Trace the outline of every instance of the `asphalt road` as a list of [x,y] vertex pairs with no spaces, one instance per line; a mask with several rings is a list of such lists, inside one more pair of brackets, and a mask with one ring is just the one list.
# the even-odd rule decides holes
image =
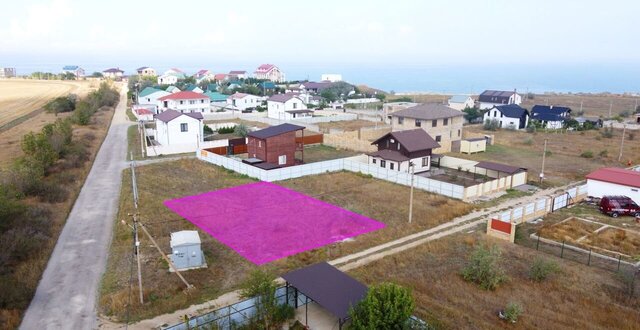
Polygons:
[[126,115],[126,87],[122,91],[119,104],[116,109],[111,125],[83,187],[71,211],[45,270],[34,297],[22,321],[20,329],[94,329],[97,325],[96,305],[100,280],[105,269],[114,220],[117,212],[120,192],[122,170],[127,166],[126,158],[127,148],[127,129],[130,124]]

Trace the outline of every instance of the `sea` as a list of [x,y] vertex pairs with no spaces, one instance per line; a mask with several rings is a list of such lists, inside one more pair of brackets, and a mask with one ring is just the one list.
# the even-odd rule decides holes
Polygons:
[[[318,81],[323,73],[332,73],[341,74],[344,80],[354,84],[360,84],[390,92],[407,93],[477,94],[487,89],[508,90],[516,90],[523,93],[544,93],[548,92],[565,93],[619,93],[640,94],[640,63],[572,64],[438,64],[428,63],[420,64],[384,63],[342,63],[323,64],[322,63],[276,63],[286,74],[287,80],[303,80]],[[159,73],[172,67],[179,68],[189,75],[205,67],[215,73],[223,73],[233,70],[245,70],[250,73],[260,64],[249,62],[222,62],[208,63],[204,60],[199,63],[177,61],[169,63],[133,63],[129,61],[117,63],[104,59],[97,61],[69,63],[57,62],[48,62],[0,63],[0,66],[10,66],[15,67],[19,75],[28,74],[36,71],[59,72],[64,65],[80,65],[88,74],[112,67],[118,67],[125,70],[125,74],[132,74],[136,68],[144,65],[154,67]]]

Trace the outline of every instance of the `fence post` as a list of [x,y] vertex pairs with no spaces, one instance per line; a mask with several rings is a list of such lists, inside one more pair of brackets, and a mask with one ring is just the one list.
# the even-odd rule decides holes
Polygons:
[[536,248],[536,250],[539,250],[539,245],[540,239],[539,232],[538,234]]
[[590,262],[592,250],[590,247],[588,261],[588,266],[590,266]]
[[563,258],[563,254],[565,243],[565,242],[563,239],[561,251],[561,256],[559,257]]
[[621,256],[619,253],[618,260],[617,271],[618,271],[620,270]]

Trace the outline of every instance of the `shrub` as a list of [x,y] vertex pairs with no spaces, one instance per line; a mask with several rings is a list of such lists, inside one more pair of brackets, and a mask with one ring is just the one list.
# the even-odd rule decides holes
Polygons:
[[225,134],[234,133],[235,127],[237,126],[232,126],[230,127],[222,127],[218,128],[217,132],[220,134]]
[[627,110],[625,110],[619,113],[619,115],[620,117],[625,118],[629,117],[631,115],[631,111]]
[[542,282],[550,276],[560,271],[560,269],[557,263],[551,260],[547,260],[540,258],[536,258],[533,262],[529,272],[529,278],[534,281],[538,282]]
[[630,132],[626,135],[628,136],[628,140],[634,140],[635,134],[632,132]]
[[275,329],[280,328],[280,325],[290,318],[294,313],[293,309],[286,305],[282,306],[278,305],[275,295],[277,286],[275,282],[275,277],[271,274],[256,268],[241,285],[240,294],[241,298],[255,298],[257,310],[253,321],[258,328],[271,329]]
[[210,135],[214,133],[214,132],[208,125],[204,125],[203,127],[203,131],[205,135],[206,134]]
[[35,193],[39,196],[40,200],[49,203],[58,203],[63,202],[68,199],[69,194],[67,190],[59,184],[45,181],[44,180],[40,186],[39,184],[39,190]]
[[515,323],[521,314],[522,314],[523,310],[522,306],[520,304],[511,302],[506,305],[504,312],[504,319],[512,323]]
[[370,288],[365,298],[350,310],[351,323],[349,329],[402,329],[406,327],[409,319],[415,307],[415,302],[409,289],[400,286],[392,283],[383,283]]
[[477,284],[482,288],[486,290],[493,290],[497,288],[499,284],[507,280],[507,278],[503,270],[499,265],[501,254],[500,250],[496,246],[492,246],[490,249],[482,245],[477,247],[475,251],[471,255],[468,263],[462,271],[462,275],[465,280],[473,282]]
[[66,112],[70,112],[74,110],[76,104],[77,96],[73,94],[69,94],[68,96],[61,96],[54,99],[46,104],[44,108],[47,112],[56,114]]
[[613,136],[613,128],[611,127],[604,127],[602,131],[600,131],[601,136],[605,138],[612,138]]
[[23,157],[16,159],[11,168],[9,175],[9,184],[19,195],[35,195],[40,189],[44,175],[45,170],[41,163],[29,157]]
[[484,121],[484,126],[483,126],[485,130],[494,131],[496,131],[499,127],[500,129],[500,124],[498,120],[492,119],[493,120],[488,119]]
[[593,158],[593,156],[594,156],[592,151],[583,151],[585,152],[581,153],[580,157],[585,158]]
[[532,145],[533,143],[533,139],[531,137],[527,137],[523,140],[523,144],[528,145]]
[[603,158],[606,158],[608,155],[608,150],[604,149],[605,150],[601,150],[599,153],[599,156]]
[[239,136],[244,137],[245,137],[248,135],[249,131],[248,127],[244,124],[240,124],[236,126],[235,125],[234,133]]

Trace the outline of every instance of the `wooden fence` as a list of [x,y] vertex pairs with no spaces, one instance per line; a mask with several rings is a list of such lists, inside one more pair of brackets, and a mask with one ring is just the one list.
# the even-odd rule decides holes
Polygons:
[[304,143],[304,145],[315,144],[322,144],[323,142],[323,134],[317,134],[315,135],[306,135],[303,137],[296,137],[296,143]]

